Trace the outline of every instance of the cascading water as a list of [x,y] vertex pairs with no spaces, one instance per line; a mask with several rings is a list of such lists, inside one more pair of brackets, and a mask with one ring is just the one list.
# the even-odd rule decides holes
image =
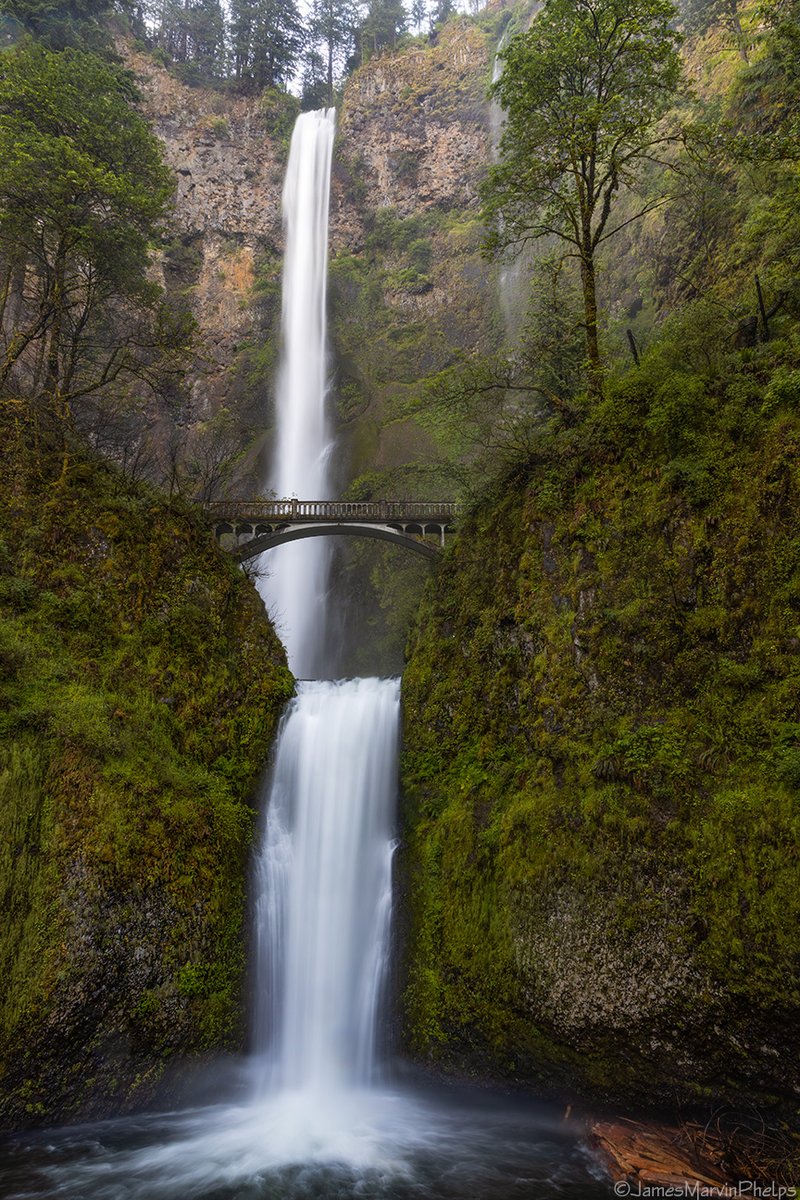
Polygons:
[[[588,1176],[571,1131],[551,1112],[529,1103],[389,1087],[378,1081],[376,1053],[389,942],[392,833],[399,717],[399,680],[362,679],[339,682],[302,682],[283,720],[278,740],[256,882],[255,1055],[236,1082],[242,1101],[57,1131],[15,1145],[8,1170],[0,1153],[0,1191],[20,1200],[254,1200],[329,1200],[368,1196],[388,1200],[546,1200],[604,1198],[608,1190]],[[284,276],[284,353],[278,386],[278,457],[273,486],[281,494],[325,499],[330,442],[325,417],[325,267],[333,111],[301,115],[292,140],[286,187],[287,261]],[[321,604],[326,582],[324,538],[271,550],[264,598],[282,620],[290,661],[296,675],[325,670]]]
[[377,1016],[388,955],[399,690],[399,680],[359,679],[337,683],[304,683],[286,715],[279,738],[264,843],[258,869],[257,928],[258,932],[256,1033],[266,1086],[331,1091],[368,1083],[374,1077]]
[[[523,285],[525,277],[530,271],[530,264],[524,250],[518,252],[512,260],[506,262],[500,267],[498,279],[498,295],[507,345],[512,345],[520,336],[524,315],[524,307],[519,304],[519,296],[526,294]],[[504,116],[499,100],[493,99],[489,113],[492,146],[496,157],[502,135]],[[497,45],[493,61],[491,82],[496,85],[503,73],[503,54],[512,33],[513,24],[509,22],[505,27]]]
[[[325,405],[327,388],[326,297],[329,194],[332,151],[335,128],[334,108],[301,114],[293,132],[283,194],[283,214],[286,239],[282,288],[282,351],[276,390],[276,451],[268,486],[280,499],[295,496],[310,500],[330,499],[329,462],[332,446]],[[320,674],[325,652],[324,602],[329,558],[327,539],[315,538],[275,549],[266,558],[267,577],[260,582],[261,594],[282,635],[293,672],[303,679]]]
[[[317,1096],[368,1082],[373,1072],[377,1013],[388,952],[393,811],[399,702],[399,681],[355,680],[345,683],[303,683],[281,726],[259,867],[256,918],[257,994],[254,1037],[263,1065],[260,1090],[306,1089]],[[283,197],[287,241],[283,285],[283,350],[277,389],[276,490],[281,494],[327,499],[330,440],[325,409],[327,362],[325,310],[329,184],[335,113],[333,109],[301,115],[294,129]],[[270,553],[266,596],[279,613],[292,669],[301,676],[325,667],[323,604],[328,561],[324,540],[317,538]]]

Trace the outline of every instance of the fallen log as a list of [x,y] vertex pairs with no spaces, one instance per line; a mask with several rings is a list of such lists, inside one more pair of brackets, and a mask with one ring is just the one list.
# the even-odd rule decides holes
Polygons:
[[719,1157],[707,1145],[700,1149],[683,1130],[648,1122],[638,1122],[621,1118],[616,1120],[594,1120],[589,1127],[589,1143],[613,1181],[681,1188],[697,1185],[718,1189],[733,1181],[723,1165],[720,1151]]

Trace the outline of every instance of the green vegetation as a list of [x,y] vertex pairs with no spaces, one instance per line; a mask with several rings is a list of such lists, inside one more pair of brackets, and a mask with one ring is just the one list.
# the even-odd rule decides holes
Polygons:
[[[485,327],[483,315],[491,300],[480,262],[481,227],[475,218],[439,213],[403,217],[392,207],[374,212],[363,255],[339,254],[330,265],[331,331],[336,354],[335,397],[343,454],[348,456],[352,480],[346,494],[350,499],[390,498],[426,499],[451,497],[464,476],[458,453],[469,451],[464,437],[457,445],[451,428],[420,408],[416,400],[426,376],[438,374],[464,344],[490,345],[492,330]],[[355,638],[346,655],[347,671],[400,671],[405,637],[428,567],[398,550],[370,543],[344,545],[335,549],[342,574],[346,574]],[[427,297],[434,288],[453,298],[446,306],[427,306]]]
[[16,1121],[140,1103],[149,1097],[170,1056],[241,1044],[244,956],[244,878],[254,818],[249,800],[292,684],[280,645],[249,582],[214,546],[207,530],[192,510],[124,480],[113,469],[74,450],[69,459],[47,453],[27,422],[4,415],[0,443],[2,545],[0,549],[0,813],[3,850],[4,927],[0,950],[3,984],[0,1006],[0,1047],[4,1076],[4,1118]]
[[3,325],[0,387],[40,408],[45,395],[47,410],[61,422],[70,423],[78,416],[79,401],[103,391],[107,403],[133,379],[155,388],[181,361],[192,327],[186,316],[175,318],[149,277],[149,249],[167,209],[173,185],[156,139],[133,106],[137,96],[130,74],[92,54],[70,49],[57,53],[27,42],[4,52],[0,64],[0,246],[3,252],[0,316]]
[[68,47],[99,50],[108,54],[110,44],[108,21],[114,6],[111,0],[22,0],[2,0],[3,24],[3,44],[6,45],[26,33],[32,35],[42,44],[54,50],[61,50]]
[[488,219],[494,223],[488,243],[493,248],[550,236],[564,241],[580,265],[590,393],[598,397],[602,390],[602,364],[599,344],[596,271],[599,248],[634,219],[641,219],[659,200],[643,200],[634,216],[619,217],[614,199],[621,187],[633,189],[640,183],[643,167],[654,160],[670,137],[657,124],[672,101],[680,77],[679,38],[672,28],[677,11],[669,0],[549,0],[528,31],[515,35],[502,53],[503,71],[493,90],[506,114],[498,164],[490,169],[484,190]]
[[[242,1043],[245,949],[245,876],[254,820],[251,798],[292,683],[283,652],[251,584],[216,547],[196,509],[132,481],[147,470],[154,394],[165,411],[191,357],[193,326],[187,302],[202,264],[192,239],[163,240],[174,184],[157,140],[135,107],[140,99],[131,75],[114,61],[98,24],[97,53],[76,48],[49,8],[16,7],[40,42],[24,37],[3,51],[0,63],[0,531],[0,821],[4,926],[0,944],[0,1069],[4,1123],[61,1119],[143,1105],[170,1067]],[[160,476],[171,472],[171,490],[213,488],[230,463],[230,414],[223,408],[208,420],[208,461],[179,462],[180,445],[158,444]],[[161,241],[166,292],[153,281],[153,250]],[[208,127],[220,139],[229,131],[218,117]],[[93,16],[75,9],[75,30]]]
[[[796,224],[799,182],[794,70],[786,71],[793,5],[773,7],[756,46],[714,94],[685,113],[684,150],[673,159],[675,201],[620,234],[615,261],[603,260],[598,295],[618,311],[600,313],[609,369],[602,395],[580,388],[589,365],[575,344],[583,335],[568,262],[542,260],[525,343],[513,357],[480,360],[443,374],[426,397],[443,425],[482,432],[484,446],[472,463],[472,512],[426,596],[411,639],[404,683],[406,864],[410,918],[406,1012],[414,1052],[453,1069],[554,1085],[625,1103],[758,1106],[792,1123],[797,1115],[798,926],[800,553],[797,458],[800,441],[800,265]],[[615,339],[636,318],[637,364]],[[650,193],[668,191],[654,167]]]
[[[555,421],[542,428],[536,454],[477,509],[423,604],[404,681],[407,745],[404,768],[415,927],[408,1004],[415,1046],[433,1057],[536,1074],[567,1057],[586,1085],[621,1098],[692,1097],[711,1086],[719,1097],[776,1099],[784,1084],[764,1070],[763,1044],[785,1064],[798,1050],[787,1031],[797,1016],[797,893],[800,605],[800,533],[795,462],[800,442],[800,347],[795,340],[762,348],[747,359],[721,355],[710,372],[686,362],[680,326],[627,378],[609,386],[606,402],[569,429]],[[718,1026],[713,1048],[703,1042],[709,1019]]]

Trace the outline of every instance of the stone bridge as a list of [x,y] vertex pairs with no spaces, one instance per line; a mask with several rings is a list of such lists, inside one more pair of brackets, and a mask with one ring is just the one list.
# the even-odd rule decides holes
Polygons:
[[255,499],[211,501],[204,506],[212,521],[216,540],[242,562],[278,545],[309,537],[338,535],[365,536],[389,541],[433,559],[438,557],[441,550],[423,539],[435,534],[440,547],[444,547],[446,535],[452,532],[458,515],[458,505],[450,502],[374,501],[364,502]]

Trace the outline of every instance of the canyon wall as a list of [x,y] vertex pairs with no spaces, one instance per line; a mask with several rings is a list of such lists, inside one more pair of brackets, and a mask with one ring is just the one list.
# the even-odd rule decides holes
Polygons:
[[[499,15],[484,22],[450,21],[435,44],[422,43],[371,59],[347,81],[339,117],[331,205],[331,315],[335,404],[340,443],[340,486],[369,469],[392,469],[441,457],[435,435],[410,413],[422,381],[464,353],[492,347],[497,337],[494,272],[481,260],[477,189],[491,152],[490,115],[486,92]],[[139,78],[145,113],[162,143],[177,180],[174,220],[160,258],[163,279],[176,304],[187,304],[200,326],[199,354],[184,393],[159,414],[161,446],[177,440],[183,457],[229,455],[227,486],[248,495],[259,488],[271,431],[271,390],[278,345],[282,239],[280,195],[294,112],[291,98],[238,97],[179,83],[151,56],[126,48],[126,59]]]

